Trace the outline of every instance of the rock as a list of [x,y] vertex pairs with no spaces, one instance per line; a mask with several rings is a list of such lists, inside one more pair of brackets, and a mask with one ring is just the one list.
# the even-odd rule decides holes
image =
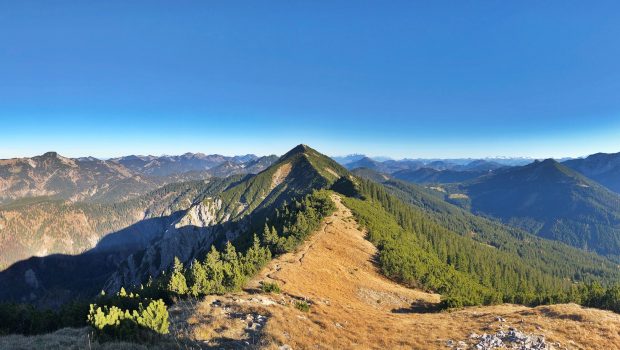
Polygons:
[[499,316],[498,316],[494,319],[496,319],[496,321],[503,323],[507,321],[503,318]]
[[511,327],[507,333],[501,330],[494,334],[484,334],[477,338],[479,343],[475,344],[475,349],[482,350],[491,350],[504,347],[507,348],[523,350],[542,350],[549,349],[545,341],[544,336],[539,336],[529,335],[521,332],[516,329]]

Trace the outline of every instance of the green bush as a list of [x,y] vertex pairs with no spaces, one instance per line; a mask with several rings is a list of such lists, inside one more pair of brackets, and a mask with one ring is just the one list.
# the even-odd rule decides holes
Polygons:
[[300,300],[302,301],[295,301],[294,304],[295,308],[303,312],[309,312],[310,308],[310,304],[306,301]]
[[97,332],[98,336],[109,337],[116,339],[130,340],[141,338],[145,331],[151,331],[155,333],[164,335],[169,333],[169,316],[167,308],[162,300],[150,301],[146,308],[140,303],[137,310],[122,309],[116,306],[99,306],[95,304],[91,304],[89,313],[87,317],[88,322]]
[[274,282],[261,282],[261,290],[265,293],[274,293],[278,294],[281,293],[281,290],[278,284]]
[[169,330],[169,314],[166,306],[162,300],[158,300],[150,302],[146,309],[140,309],[137,318],[137,323],[143,327],[150,329],[157,333],[162,334],[168,334]]
[[306,239],[309,234],[318,229],[323,218],[331,214],[335,211],[335,205],[330,197],[330,191],[320,190],[306,196],[301,200],[295,200],[291,203],[286,203],[280,208],[276,210],[276,214],[272,217],[270,222],[266,222],[263,230],[262,239],[263,243],[275,254],[281,254],[289,252],[293,250]]

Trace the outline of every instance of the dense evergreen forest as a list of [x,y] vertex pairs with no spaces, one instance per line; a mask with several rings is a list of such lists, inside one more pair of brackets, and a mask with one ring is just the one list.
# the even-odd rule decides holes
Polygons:
[[476,217],[420,191],[417,186],[396,182],[390,183],[385,187],[367,180],[359,180],[357,185],[358,195],[365,200],[349,197],[345,199],[346,205],[351,208],[360,224],[368,230],[370,239],[380,250],[379,263],[382,270],[387,276],[408,285],[424,288],[441,293],[444,306],[451,307],[507,302],[529,305],[569,302],[620,311],[620,301],[617,297],[618,286],[611,283],[620,280],[616,266],[603,258],[571,248],[560,243],[546,241],[516,229],[511,229],[488,220]]

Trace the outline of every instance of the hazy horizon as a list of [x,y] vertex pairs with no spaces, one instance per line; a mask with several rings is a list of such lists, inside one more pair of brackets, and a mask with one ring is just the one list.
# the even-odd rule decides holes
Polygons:
[[281,154],[302,142],[333,156],[360,153],[398,158],[578,157],[599,152],[620,152],[620,48],[619,2],[598,2],[594,4],[558,2],[532,3],[429,3],[402,1],[378,4],[374,2],[276,3],[267,4],[190,2],[178,7],[155,1],[108,1],[97,3],[50,3],[6,2],[0,5],[0,14],[1,44],[0,158],[30,156],[52,150],[68,156],[112,157],[130,154],[181,154],[189,151],[226,154]]
[[[93,157],[102,160],[106,160],[120,157],[131,156],[141,156],[146,157],[151,156],[155,157],[174,156],[180,156],[189,153],[193,154],[216,155],[220,155],[228,157],[248,155],[251,154],[258,156],[268,156],[272,155],[281,156],[296,145],[292,144],[290,148],[280,153],[268,153],[262,154],[254,152],[229,153],[221,152],[197,151],[190,151],[178,153],[144,153],[130,152],[109,156],[97,156],[90,154],[83,155],[79,154],[64,153],[53,149],[32,154],[4,157],[0,155],[0,159],[23,158],[29,158],[42,155],[49,152],[55,152],[61,156],[71,158],[82,158]],[[395,157],[383,154],[370,154],[357,152],[344,154],[334,154],[324,153],[333,158],[341,158],[353,156],[364,156],[382,161],[385,160],[466,160],[470,159],[474,160],[481,159],[524,159],[528,160],[557,159],[567,159],[584,158],[592,154],[599,153],[619,153],[617,152],[598,152],[576,156],[549,157],[513,156],[500,155],[473,157],[469,156],[459,157],[419,157],[415,156]],[[317,148],[309,144],[309,147]]]

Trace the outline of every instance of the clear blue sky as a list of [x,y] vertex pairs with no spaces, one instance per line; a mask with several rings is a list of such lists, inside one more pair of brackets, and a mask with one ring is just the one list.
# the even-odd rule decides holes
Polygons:
[[92,155],[102,157],[130,154],[175,154],[187,152],[280,154],[299,143],[306,143],[328,154],[362,153],[398,157],[474,157],[504,155],[546,157],[620,151],[620,2],[616,1],[284,1],[4,1],[0,3],[0,157],[27,156],[53,150],[69,156]]

